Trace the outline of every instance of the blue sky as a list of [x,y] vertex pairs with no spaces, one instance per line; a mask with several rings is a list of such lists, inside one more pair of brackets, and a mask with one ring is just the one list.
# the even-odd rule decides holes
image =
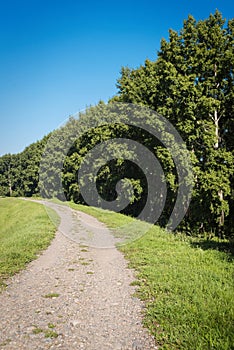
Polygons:
[[146,57],[155,61],[162,37],[167,38],[169,28],[180,30],[184,20],[190,13],[197,19],[205,19],[218,8],[226,19],[233,18],[234,6],[232,0],[200,0],[136,1],[121,0],[114,2],[108,1],[46,0],[15,0],[10,1],[0,0],[0,116],[1,120],[0,139],[0,154],[20,152],[29,144],[40,139],[49,132],[55,129],[71,115],[91,104],[95,104],[101,99],[106,101],[116,93],[116,81],[122,66],[137,67],[145,62]]

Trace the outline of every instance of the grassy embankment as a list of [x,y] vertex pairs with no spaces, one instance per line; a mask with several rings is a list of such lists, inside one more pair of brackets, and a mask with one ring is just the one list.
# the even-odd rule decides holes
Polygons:
[[[138,271],[137,279],[135,283],[138,287],[138,296],[145,301],[147,307],[145,311],[145,325],[151,330],[162,349],[210,349],[229,350],[234,349],[234,320],[233,257],[229,254],[213,249],[217,242],[207,245],[206,241],[193,239],[180,235],[170,234],[155,226],[148,231],[143,237],[120,248],[129,260],[131,265]],[[53,236],[55,229],[48,218],[44,208],[38,204],[14,199],[0,199],[0,280],[20,270],[28,262],[36,257],[37,252],[45,248]],[[96,217],[110,227],[115,228],[130,222],[131,218],[121,215],[93,208],[70,204],[75,209],[81,210]]]
[[[130,266],[138,271],[137,280],[135,284],[139,286],[137,294],[146,304],[145,323],[163,349],[175,349],[202,350],[206,349],[229,350],[234,349],[234,288],[233,280],[234,276],[233,257],[230,253],[221,252],[216,249],[220,244],[225,247],[226,242],[208,242],[201,239],[189,238],[183,235],[176,235],[166,232],[158,227],[154,226],[141,238],[120,248],[130,262]],[[93,208],[70,204],[73,208],[81,210],[96,217],[101,221],[113,228],[129,223],[131,219],[125,216]]]
[[[4,286],[4,280],[10,276],[24,268],[27,263],[36,258],[38,253],[47,247],[54,235],[56,229],[49,218],[44,206],[40,204],[13,198],[0,198],[0,288]],[[58,223],[58,218],[55,213],[51,211],[51,215],[55,216]]]

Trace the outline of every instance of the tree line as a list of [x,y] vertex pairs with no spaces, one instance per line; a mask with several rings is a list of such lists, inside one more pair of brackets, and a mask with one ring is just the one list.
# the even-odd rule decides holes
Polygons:
[[[233,214],[234,206],[233,174],[234,170],[234,113],[233,100],[234,96],[233,75],[234,52],[233,45],[234,19],[225,21],[218,10],[204,20],[196,21],[191,15],[184,21],[182,29],[178,32],[169,30],[169,40],[162,39],[160,51],[155,61],[146,60],[144,64],[137,69],[122,68],[120,77],[117,82],[118,92],[108,103],[124,102],[147,107],[168,119],[181,135],[189,151],[193,168],[194,180],[192,198],[189,209],[184,219],[178,229],[194,235],[208,233],[212,236],[232,237],[234,224]],[[72,135],[72,145],[69,149],[62,165],[63,171],[62,179],[64,192],[66,199],[81,203],[85,202],[77,182],[77,174],[83,158],[95,145],[116,137],[133,139],[147,146],[157,157],[162,164],[165,174],[168,191],[164,210],[158,222],[164,226],[170,215],[178,187],[178,178],[174,162],[168,150],[158,141],[152,138],[150,134],[119,122],[114,123],[112,127],[103,125],[85,130],[85,124],[91,118],[101,118],[103,111],[103,102],[80,114],[79,122],[72,119],[55,133],[45,162],[50,165],[41,177],[41,187],[47,197],[61,196],[56,185],[57,177],[55,169],[66,143],[66,134]],[[0,196],[30,196],[39,194],[39,169],[43,152],[51,134],[15,155],[8,154],[0,157]],[[126,159],[115,159],[102,166],[97,176],[97,188],[102,197],[109,201],[116,198],[115,185],[120,177],[125,177],[123,185],[129,195],[130,204],[122,211],[127,214],[136,216],[145,204],[147,196],[147,183],[143,172],[129,159],[126,149]],[[53,172],[50,188],[43,187],[43,181],[50,176],[49,172]],[[71,131],[75,124],[83,130],[81,138]]]

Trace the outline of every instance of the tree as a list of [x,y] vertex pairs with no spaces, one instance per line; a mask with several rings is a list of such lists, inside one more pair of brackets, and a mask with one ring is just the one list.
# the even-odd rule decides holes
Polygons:
[[[121,75],[117,82],[118,95],[111,99],[107,107],[101,101],[97,106],[91,107],[79,115],[79,121],[71,117],[68,123],[43,139],[31,145],[18,155],[6,155],[0,158],[0,195],[19,195],[30,196],[40,192],[43,196],[84,202],[77,180],[78,172],[86,155],[95,146],[104,143],[107,154],[111,154],[113,146],[105,142],[118,137],[132,139],[146,146],[156,155],[164,170],[167,187],[167,197],[164,211],[160,218],[160,224],[165,224],[170,216],[178,192],[179,184],[178,175],[172,155],[162,142],[151,137],[150,133],[131,127],[124,115],[120,118],[121,107],[114,107],[114,102],[126,102],[148,107],[167,118],[179,132],[185,141],[192,160],[195,183],[190,207],[180,229],[196,234],[206,232],[220,236],[234,236],[233,226],[234,193],[232,189],[234,185],[234,108],[233,104],[234,94],[233,74],[234,54],[233,44],[234,18],[226,22],[217,10],[205,20],[197,21],[190,15],[179,32],[170,29],[168,41],[162,39],[157,61],[146,60],[145,64],[136,69],[122,68]],[[93,160],[93,165],[100,169],[96,177],[98,191],[105,201],[116,199],[117,194],[115,187],[122,175],[126,178],[122,183],[132,206],[125,209],[125,213],[136,216],[147,197],[147,184],[143,173],[134,164],[133,151],[122,146],[122,156],[116,157],[103,165],[100,156]],[[149,112],[144,119],[145,125],[152,125],[161,128],[153,114]],[[176,141],[167,134],[164,134],[171,147]],[[183,163],[183,150],[176,149],[177,155]],[[92,196],[93,187],[87,186],[86,190]]]
[[231,185],[233,181],[233,140],[232,135],[234,122],[233,99],[233,63],[234,59],[233,46],[233,20],[229,21],[224,28],[225,21],[217,10],[214,15],[210,15],[208,19],[197,22],[191,15],[184,22],[183,29],[179,32],[169,30],[169,41],[162,40],[158,58],[155,62],[146,61],[144,66],[134,70],[127,68],[122,69],[122,75],[118,81],[119,95],[114,100],[137,103],[149,106],[170,120],[180,133],[186,142],[187,146],[190,151],[194,166],[194,173],[196,181],[192,204],[185,220],[186,226],[196,230],[212,231],[216,234],[222,234],[225,227],[227,235],[230,227],[225,221],[228,217],[230,206],[232,202],[231,195]]
[[24,196],[29,197],[35,194],[39,194],[39,189],[38,185],[39,181],[39,167],[44,148],[47,141],[50,135],[50,133],[41,140],[34,143],[25,148],[23,152],[16,154],[7,154],[1,157],[0,158],[0,195],[5,196]]
[[12,162],[12,158],[11,154],[6,154],[0,158],[0,195],[3,196],[12,196],[12,166],[13,166]]

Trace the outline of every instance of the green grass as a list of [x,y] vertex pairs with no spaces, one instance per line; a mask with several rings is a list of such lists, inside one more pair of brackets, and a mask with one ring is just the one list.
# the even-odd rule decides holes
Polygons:
[[115,214],[112,212],[108,210],[104,210],[99,208],[91,207],[73,203],[74,202],[65,202],[73,209],[78,210],[95,217],[102,222],[103,222],[109,227],[113,228],[117,228],[120,226],[122,226],[132,222],[133,220],[132,218],[121,214]]
[[26,264],[36,258],[38,253],[45,249],[50,244],[51,240],[54,236],[56,229],[49,218],[43,205],[36,203],[13,198],[0,198],[0,285],[4,285],[4,280],[24,268]]
[[212,250],[204,250],[192,247],[189,241],[183,241],[172,234],[164,233],[158,228],[153,228],[147,235],[140,240],[122,248],[127,257],[131,262],[131,266],[139,271],[138,277],[140,284],[138,295],[147,303],[147,309],[145,321],[146,326],[150,329],[164,349],[221,349],[229,350],[234,348],[234,330],[233,265],[227,254]]
[[[154,336],[161,349],[175,349],[202,350],[206,349],[229,350],[234,349],[234,289],[233,281],[234,273],[232,255],[217,250],[218,245],[215,241],[208,243],[201,239],[189,238],[183,235],[174,235],[154,226],[143,236],[137,240],[121,247],[126,257],[130,262],[130,266],[138,270],[137,281],[133,283],[137,286],[137,294],[146,304],[146,308],[144,322]],[[94,208],[71,204],[72,207],[94,216],[111,227],[115,227],[129,223],[131,219],[122,215]]]
[[[138,271],[137,280],[132,284],[137,286],[137,294],[146,304],[144,319],[145,324],[154,336],[161,349],[176,349],[201,350],[206,349],[229,350],[234,349],[234,290],[233,279],[234,275],[233,262],[233,257],[228,251],[226,242],[207,241],[200,239],[171,234],[159,228],[154,226],[141,238],[121,247],[121,249],[133,267]],[[15,199],[0,199],[0,281],[23,268],[27,263],[36,257],[37,253],[47,246],[54,234],[55,230],[42,205]],[[108,226],[114,229],[121,226],[131,223],[132,219],[123,215],[99,209],[82,206],[73,203],[69,206],[94,216]],[[45,333],[45,337],[57,337],[57,333],[50,329]],[[227,252],[218,251],[219,247],[224,247]],[[52,292],[49,297],[55,296]]]
[[44,332],[45,336],[45,338],[57,338],[59,336],[57,332],[50,330]]
[[57,338],[59,336],[57,332],[54,331],[55,325],[51,323],[48,323],[48,329],[43,329],[39,327],[35,326],[33,327],[35,327],[32,332],[35,335],[39,334],[44,333],[45,338]]
[[50,293],[43,296],[45,298],[55,298],[59,297],[59,294],[57,293]]
[[36,327],[35,327],[32,332],[34,333],[32,334],[39,334],[43,332],[44,332],[42,328]]
[[55,326],[53,323],[48,323],[48,328],[52,329],[56,327]]

